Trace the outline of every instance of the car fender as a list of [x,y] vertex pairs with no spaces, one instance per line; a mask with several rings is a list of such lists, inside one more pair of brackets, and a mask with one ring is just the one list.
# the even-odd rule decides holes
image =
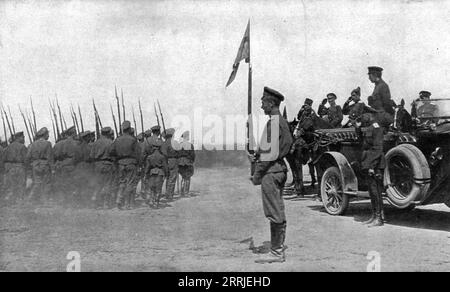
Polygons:
[[352,194],[356,195],[358,191],[358,180],[353,169],[348,161],[344,155],[339,152],[328,151],[324,153],[317,159],[315,163],[316,167],[320,168],[324,171],[327,167],[336,166],[339,168],[341,176],[341,180],[343,184],[343,190],[345,193]]

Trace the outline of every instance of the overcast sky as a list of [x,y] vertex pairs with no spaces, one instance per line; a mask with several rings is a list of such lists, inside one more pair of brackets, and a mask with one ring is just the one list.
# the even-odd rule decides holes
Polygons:
[[[0,6],[0,100],[11,106],[15,120],[19,124],[17,103],[27,108],[30,95],[34,98],[38,116],[38,126],[50,126],[47,100],[57,94],[68,119],[68,109],[70,102],[81,105],[83,112],[92,115],[91,99],[95,98],[104,124],[111,124],[109,104],[114,102],[114,84],[123,89],[129,110],[133,103],[137,114],[137,100],[141,97],[146,117],[145,128],[154,124],[153,101],[158,97],[169,121],[176,114],[192,113],[195,107],[202,107],[204,114],[213,113],[223,116],[236,113],[246,115],[247,81],[247,65],[242,64],[235,80],[229,88],[224,88],[247,23],[251,20],[251,54],[253,69],[253,90],[255,107],[258,111],[263,86],[270,86],[286,95],[290,119],[297,112],[305,97],[313,98],[316,107],[329,91],[338,94],[338,103],[343,103],[353,88],[361,85],[363,100],[372,92],[373,86],[367,79],[367,66],[376,65],[384,68],[384,78],[390,86],[394,100],[406,99],[408,103],[423,89],[431,91],[434,97],[450,97],[450,1],[306,1],[47,1],[1,1]],[[94,124],[91,115],[88,123]]]

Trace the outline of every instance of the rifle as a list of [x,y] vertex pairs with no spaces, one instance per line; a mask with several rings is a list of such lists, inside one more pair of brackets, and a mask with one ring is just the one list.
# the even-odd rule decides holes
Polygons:
[[33,124],[29,113],[27,110],[27,118],[29,126],[29,128],[30,128],[34,138],[36,137],[36,133],[38,132],[33,130]]
[[95,103],[95,102],[93,98],[93,105],[96,117],[96,118],[98,121],[100,128],[103,128],[101,120],[97,109]]
[[[2,104],[2,109],[3,113],[6,118],[6,120],[8,127],[11,137],[13,136],[13,132],[11,126],[6,112]],[[3,119],[3,114],[2,117]]]
[[0,111],[1,112],[1,116],[2,120],[4,133],[6,145],[8,145],[7,133],[6,128],[5,120],[4,116],[3,111]]
[[30,100],[33,117],[34,125],[34,132],[37,132],[37,129],[36,116],[33,104],[32,98],[30,95]]
[[133,119],[135,130],[135,136],[137,136],[137,130],[138,132],[137,125],[135,117],[134,108],[132,105],[132,113]]
[[[51,111],[53,114],[54,121],[56,126],[56,132],[57,136],[55,136],[55,141],[58,140],[60,140],[61,136],[59,128],[58,123],[57,115],[54,107],[49,98],[49,103],[51,110]],[[61,126],[62,128],[62,125]]]
[[20,104],[19,106],[18,104],[19,110],[23,119],[23,121],[25,125],[27,134],[30,141],[30,144],[34,142],[33,141],[31,137],[29,128],[24,114],[21,109]]
[[53,119],[51,109],[50,112],[50,116],[52,124],[53,134],[55,140],[55,144],[57,141],[57,136],[58,138],[55,128],[55,124]]
[[141,105],[140,98],[139,100],[139,109],[140,113],[141,127],[142,133],[144,133],[144,128],[143,117]]
[[80,119],[81,129],[83,133],[84,131],[84,125],[82,116],[79,104],[78,105],[78,110]]
[[77,122],[76,124],[76,119],[75,119],[72,107],[71,105],[70,112],[73,123],[74,127],[75,125],[75,129],[77,136],[80,133],[78,127]]
[[113,109],[111,104],[110,103],[110,107],[113,120],[115,131],[116,135],[118,133],[117,129],[117,125],[116,120],[115,118]]
[[[117,105],[118,115],[119,125],[120,129],[118,130],[120,130],[120,134],[122,134],[122,124],[120,110],[120,105],[119,98],[117,94],[117,89],[115,85],[115,96]],[[118,133],[115,134],[118,136]]]
[[[67,130],[67,126],[64,121],[64,124],[63,122],[63,118],[61,110],[58,99],[57,100],[57,96],[55,93],[56,102],[59,113],[59,115],[60,123],[62,131]],[[65,126],[65,130],[64,128]]]
[[14,122],[11,112],[9,104],[8,106],[9,117],[11,120],[12,128],[14,133],[16,133]]
[[158,99],[157,101],[161,117],[161,119],[163,127],[163,131],[166,132],[166,129],[164,119],[163,112],[162,114],[161,107]]
[[81,132],[80,133],[80,128],[79,126],[77,117],[72,104],[71,105],[71,114],[73,121],[74,124],[76,128],[77,133],[80,134]]
[[123,117],[124,122],[126,119],[126,114],[124,102],[123,91],[121,88],[121,97],[122,101]]
[[154,109],[157,120],[157,124],[160,128],[160,122],[156,107],[156,105],[154,102]]

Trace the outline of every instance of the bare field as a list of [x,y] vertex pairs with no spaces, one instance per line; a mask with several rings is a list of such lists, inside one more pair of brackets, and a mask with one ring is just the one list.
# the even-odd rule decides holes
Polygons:
[[369,214],[369,202],[353,202],[346,216],[334,217],[325,213],[320,203],[310,198],[285,200],[288,221],[287,240],[287,262],[282,264],[260,265],[253,262],[258,256],[248,248],[252,237],[256,246],[266,244],[269,239],[269,225],[263,214],[259,188],[252,186],[248,179],[248,168],[218,168],[214,169],[198,169],[194,177],[191,197],[177,200],[164,208],[157,210],[141,207],[131,211],[76,209],[67,209],[56,206],[26,206],[4,207],[0,208],[0,271],[65,271],[68,263],[66,256],[71,250],[81,253],[81,271],[365,271],[369,262],[367,255],[371,250],[380,253],[382,271],[450,271],[450,209],[443,205],[437,205],[418,208],[412,211],[399,211],[387,206],[386,215],[388,222],[385,227],[370,229],[360,224]]

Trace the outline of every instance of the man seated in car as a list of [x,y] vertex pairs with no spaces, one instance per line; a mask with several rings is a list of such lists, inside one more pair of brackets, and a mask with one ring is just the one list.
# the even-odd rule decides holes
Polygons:
[[422,91],[419,93],[420,99],[420,105],[417,109],[417,117],[420,118],[430,118],[434,117],[438,115],[438,108],[436,104],[431,103],[430,99],[431,93],[427,91]]

